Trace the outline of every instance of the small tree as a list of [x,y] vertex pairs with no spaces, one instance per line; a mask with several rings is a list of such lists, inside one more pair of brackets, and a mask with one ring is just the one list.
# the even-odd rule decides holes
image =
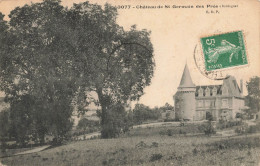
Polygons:
[[174,108],[174,107],[168,103],[165,103],[165,105],[159,108],[164,112],[168,110],[172,110],[173,112]]
[[207,117],[208,121],[206,122],[207,123],[200,126],[199,125],[199,129],[205,133],[206,135],[210,136],[212,134],[216,134],[216,131],[212,121],[213,121],[213,117],[211,113],[208,113]]

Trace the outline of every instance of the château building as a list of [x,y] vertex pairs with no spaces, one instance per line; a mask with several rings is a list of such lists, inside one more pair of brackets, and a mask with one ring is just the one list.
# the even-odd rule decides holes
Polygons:
[[221,120],[219,119],[228,120],[235,119],[237,114],[241,112],[245,107],[245,103],[243,94],[243,83],[244,82],[240,81],[240,87],[239,87],[235,78],[236,77],[230,76],[223,80],[223,83],[219,85],[210,85],[196,86],[192,81],[189,70],[186,63],[183,73],[177,92],[174,96],[175,108],[175,118],[178,120],[191,120],[197,121],[206,120],[213,116],[213,120]]

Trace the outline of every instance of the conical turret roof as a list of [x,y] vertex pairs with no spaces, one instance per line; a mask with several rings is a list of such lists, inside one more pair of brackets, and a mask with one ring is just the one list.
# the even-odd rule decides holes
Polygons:
[[192,81],[188,67],[187,63],[186,63],[183,73],[179,87],[195,87],[195,85]]

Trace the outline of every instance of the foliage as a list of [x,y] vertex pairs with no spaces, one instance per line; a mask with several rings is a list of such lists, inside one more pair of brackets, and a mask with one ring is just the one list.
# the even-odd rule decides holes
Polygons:
[[[132,123],[128,113],[126,112],[124,107],[122,104],[118,103],[116,104],[110,105],[108,109],[107,116],[105,119],[105,125],[102,126],[102,130],[103,132],[101,133],[103,138],[112,138],[117,137],[122,133],[129,131],[129,129],[132,125]],[[97,114],[100,116],[102,115]]]
[[164,156],[160,153],[155,153],[157,154],[152,154],[151,158],[150,156],[150,161],[153,162],[157,160],[159,160]]
[[9,117],[10,115],[10,111],[9,109],[5,109],[0,112],[0,141],[1,147],[0,145],[2,152],[5,152],[7,146],[6,141],[10,137],[9,133],[10,127],[10,121]]
[[235,132],[239,134],[245,134],[246,133],[248,129],[248,125],[246,124],[242,124],[244,125],[238,126],[235,130]]
[[137,148],[145,148],[149,146],[143,141],[140,141],[139,143],[134,146]]
[[[34,3],[20,7],[15,8],[9,15],[10,19],[9,24],[2,20],[4,15],[0,14],[0,70],[0,80],[1,84],[0,89],[6,93],[8,101],[11,107],[14,134],[20,137],[17,141],[24,143],[28,136],[33,135],[43,143],[45,134],[52,134],[58,142],[62,141],[72,126],[71,116],[73,111],[76,108],[80,114],[84,112],[84,108],[91,100],[102,107],[101,115],[102,137],[106,137],[110,136],[107,130],[117,130],[115,127],[109,128],[114,121],[113,108],[118,107],[114,110],[123,110],[121,107],[126,105],[128,100],[138,100],[143,93],[143,88],[150,84],[153,73],[154,64],[153,57],[153,49],[150,39],[150,33],[146,30],[137,30],[136,26],[132,26],[130,31],[126,31],[116,23],[117,13],[116,8],[108,4],[103,7],[99,5],[86,2],[78,4],[74,4],[70,9],[61,6],[60,0],[45,0],[40,3]],[[92,98],[90,93],[97,92],[98,101]],[[26,103],[29,107],[21,106]],[[16,109],[20,109],[19,113]]]
[[99,125],[99,121],[88,120],[87,118],[82,118],[79,122],[77,126],[78,129],[83,129],[84,131],[88,128],[99,128],[100,124]]
[[249,126],[249,127],[246,132],[249,133],[255,133],[260,132],[260,124],[259,123],[256,125]]
[[46,0],[41,3],[37,3],[15,8],[10,14],[9,28],[6,32],[6,37],[1,42],[9,44],[4,48],[0,48],[4,53],[0,54],[0,67],[1,71],[0,76],[1,86],[1,90],[5,91],[6,97],[10,104],[11,110],[12,132],[16,137],[18,143],[25,143],[31,136],[43,143],[44,138],[47,133],[55,136],[56,140],[61,141],[72,126],[71,115],[73,109],[71,105],[72,100],[75,96],[75,93],[78,88],[78,75],[75,71],[75,64],[71,63],[71,59],[74,58],[71,47],[69,47],[71,41],[69,37],[70,26],[66,13],[66,9],[60,5],[60,1],[56,0],[54,1]]
[[10,111],[9,109],[5,109],[1,111],[0,114],[0,139],[2,140],[7,137],[9,137],[10,123]]
[[164,135],[172,136],[177,135],[184,134],[184,135],[188,133],[191,134],[196,134],[201,133],[201,130],[199,130],[200,126],[201,125],[184,125],[186,126],[170,127],[166,127],[160,128],[158,129],[159,134],[163,136]]
[[[154,135],[147,136],[148,129],[139,129],[145,132],[140,131],[140,135],[136,135],[130,138],[120,138],[103,140],[99,139],[88,141],[84,141],[74,142],[42,151],[41,152],[24,155],[1,158],[1,162],[6,165],[24,165],[28,166],[43,165],[57,165],[57,163],[62,163],[62,165],[102,165],[105,160],[107,165],[190,165],[194,166],[215,165],[258,165],[259,161],[260,143],[259,136],[249,136],[247,137],[235,136],[231,138],[224,138],[200,136],[174,136],[174,138],[165,136]],[[163,157],[159,160],[150,163],[150,159],[153,154],[161,154]],[[155,140],[160,145],[157,147],[151,147]],[[145,145],[141,148],[134,146],[141,142]],[[248,152],[251,152],[251,157],[248,156]],[[157,128],[153,128],[149,131],[153,130],[157,130]],[[245,158],[242,160],[237,159],[243,157]],[[43,158],[48,158],[48,160],[44,160]],[[130,132],[134,132],[135,129]]]
[[248,95],[246,97],[246,106],[247,104],[250,108],[251,109],[246,111],[248,111],[247,114],[250,114],[259,112],[260,108],[260,78],[257,76],[251,78],[250,79],[247,83],[246,81],[246,86],[248,91]]
[[253,125],[249,126],[246,124],[244,124],[240,126],[235,129],[235,132],[239,134],[249,134],[256,133],[260,132],[260,122],[257,122],[256,125]]
[[147,106],[146,106],[143,104],[136,104],[134,109],[133,110],[133,120],[135,124],[140,124],[148,120],[156,120],[161,116],[160,111],[159,111],[155,109],[151,109]]
[[207,135],[209,136],[213,134],[216,134],[216,130],[214,126],[212,120],[214,119],[210,117],[209,118],[209,119],[206,124],[203,124],[199,126],[198,125],[198,129],[203,132]]
[[162,112],[166,112],[168,110],[172,110],[173,112],[174,108],[173,106],[166,102],[165,105],[159,108]]
[[86,118],[81,118],[83,119],[80,119],[78,124],[75,130],[72,130],[70,133],[72,137],[78,136],[91,133],[95,132],[100,131],[100,122],[95,120],[90,120]]
[[230,127],[243,125],[243,122],[241,121],[229,121],[219,120],[217,124],[216,123],[216,128],[221,129],[230,128]]
[[85,81],[82,85],[82,90],[88,94],[96,91],[99,100],[95,102],[101,107],[101,134],[103,138],[109,136],[107,129],[110,130],[107,126],[111,126],[111,117],[113,113],[109,113],[116,104],[121,105],[127,106],[127,101],[132,100],[138,100],[143,93],[143,88],[150,84],[153,73],[154,64],[153,57],[153,48],[150,39],[150,33],[146,30],[137,30],[135,25],[131,27],[130,31],[126,31],[116,23],[117,11],[115,7],[105,4],[104,8],[98,5],[93,5],[87,2],[79,4],[75,4],[70,10],[70,14],[73,19],[72,23],[76,30],[76,41],[75,43],[82,54],[81,54],[80,58],[82,58],[80,66],[80,71],[83,76]]
[[230,148],[234,149],[241,148],[247,148],[260,147],[260,138],[258,137],[251,137],[245,138],[246,137],[242,138],[233,138],[226,140],[222,140],[214,142],[215,143],[208,144],[205,146],[211,147],[213,146],[214,148],[219,149],[226,149]]
[[213,124],[208,123],[207,125],[202,125],[200,129],[200,130],[204,132],[205,134],[210,136],[212,134],[216,134],[216,130],[215,129],[212,125]]

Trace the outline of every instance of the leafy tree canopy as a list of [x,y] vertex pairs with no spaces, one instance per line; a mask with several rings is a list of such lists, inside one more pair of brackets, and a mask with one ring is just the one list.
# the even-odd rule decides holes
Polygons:
[[260,78],[256,76],[257,77],[254,77],[250,78],[250,79],[246,84],[247,89],[248,91],[248,95],[246,97],[246,102],[249,107],[250,107],[252,113],[253,111],[254,113],[259,111],[260,107]]
[[[9,15],[10,19],[8,23],[2,19],[4,15],[0,14],[0,78],[1,84],[0,88],[6,93],[7,98],[11,105],[11,110],[15,110],[18,103],[27,103],[30,107],[22,107],[24,115],[29,111],[30,117],[29,126],[34,126],[37,132],[38,137],[42,139],[46,133],[52,133],[58,140],[63,138],[71,127],[71,115],[75,106],[79,112],[83,112],[87,102],[91,97],[90,93],[96,92],[98,96],[96,103],[102,107],[101,125],[104,127],[108,122],[109,116],[108,112],[112,105],[119,104],[125,104],[127,100],[138,100],[143,93],[143,88],[150,84],[153,73],[154,66],[153,55],[153,49],[150,39],[150,33],[146,30],[137,30],[136,26],[132,26],[130,30],[126,31],[115,22],[118,14],[116,8],[108,4],[101,6],[87,2],[76,4],[69,9],[62,6],[59,0],[45,0],[40,3],[34,3],[20,7],[15,8]],[[14,113],[14,117],[22,115]]]

